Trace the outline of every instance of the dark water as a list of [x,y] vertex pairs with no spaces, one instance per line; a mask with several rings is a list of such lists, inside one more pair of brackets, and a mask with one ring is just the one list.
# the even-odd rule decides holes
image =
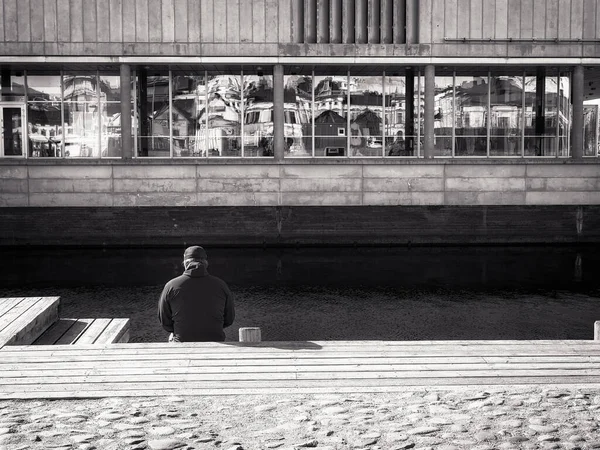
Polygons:
[[[237,328],[244,326],[261,326],[264,340],[394,339],[592,339],[594,320],[600,320],[600,248],[590,247],[446,247],[383,248],[208,249],[211,273],[225,279],[236,294],[237,318],[233,327],[227,330],[228,339],[237,340]],[[131,317],[133,341],[162,341],[167,336],[156,320],[156,302],[164,283],[181,272],[182,248],[138,249],[3,249],[0,261],[0,297],[46,295],[61,295],[61,317]]]

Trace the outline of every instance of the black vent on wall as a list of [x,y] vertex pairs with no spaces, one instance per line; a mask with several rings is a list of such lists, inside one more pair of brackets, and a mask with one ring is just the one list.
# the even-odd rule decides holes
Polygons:
[[[416,23],[416,11],[418,7],[418,0],[292,0],[292,38],[294,43],[302,43],[393,44],[413,43],[414,27],[409,27],[412,23]],[[411,22],[407,25],[407,16]]]

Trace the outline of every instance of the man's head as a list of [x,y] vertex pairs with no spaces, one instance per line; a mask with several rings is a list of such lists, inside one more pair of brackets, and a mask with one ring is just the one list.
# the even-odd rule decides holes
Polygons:
[[195,265],[203,265],[204,267],[208,267],[207,253],[202,247],[198,246],[190,246],[185,250],[184,255],[184,267],[186,271],[190,266]]

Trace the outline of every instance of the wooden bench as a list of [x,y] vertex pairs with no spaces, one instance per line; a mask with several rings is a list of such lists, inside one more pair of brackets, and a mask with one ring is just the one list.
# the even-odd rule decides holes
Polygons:
[[0,348],[6,345],[29,345],[35,340],[59,318],[59,297],[18,297],[14,298],[0,298]]
[[43,333],[38,339],[33,342],[33,345],[52,345],[95,344],[107,344],[128,342],[129,338],[129,319],[121,318],[98,318],[94,319],[61,319],[56,322]]

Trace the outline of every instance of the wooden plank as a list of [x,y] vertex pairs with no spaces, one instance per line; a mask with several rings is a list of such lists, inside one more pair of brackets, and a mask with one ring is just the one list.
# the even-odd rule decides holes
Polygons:
[[496,20],[495,25],[495,39],[504,39],[508,37],[508,0],[496,0],[496,5],[495,16]]
[[598,5],[596,0],[584,0],[583,10],[584,8],[583,17],[584,17],[583,24],[583,39],[594,39],[596,36],[596,31],[597,21],[596,17]]
[[18,41],[23,42],[31,42],[31,28],[30,5],[30,0],[18,0],[17,7],[17,21],[18,37]]
[[97,42],[97,10],[96,0],[83,0],[82,4],[83,24],[83,42]]
[[162,0],[162,40],[164,43],[175,42],[175,17],[174,4],[173,0]]
[[77,340],[86,330],[90,326],[94,319],[77,319],[76,323],[73,324],[68,331],[61,336],[55,343],[57,345],[62,345],[71,344],[77,341]]
[[70,0],[70,16],[69,16],[71,27],[71,31],[70,42],[83,42],[83,0]]
[[98,318],[93,320],[91,324],[86,328],[85,332],[78,337],[72,344],[94,344],[96,340],[106,329],[106,328],[110,323],[111,319],[103,318]]
[[444,37],[451,38],[458,38],[458,16],[457,18],[458,2],[460,0],[445,0],[444,27]]
[[189,37],[188,34],[188,23],[189,19],[188,8],[188,4],[187,0],[174,0],[174,24],[175,42],[188,42]]
[[[129,324],[129,319],[125,319],[113,318],[110,323],[102,334],[95,342],[95,344],[110,344],[120,342],[127,342],[128,338]],[[127,336],[127,340],[122,340]]]
[[432,26],[432,30],[431,43],[438,43],[443,42],[445,35],[445,0],[432,0],[432,14],[431,18]]
[[240,42],[252,42],[252,25],[248,19],[252,17],[252,2],[242,1],[240,3],[240,18],[243,18],[243,25],[241,20],[240,23]]
[[[558,39],[569,39],[571,35],[571,0],[558,0]],[[575,0],[580,1],[582,0]]]
[[582,0],[572,2],[571,7],[571,23],[570,21],[571,34],[570,35],[571,39],[582,39],[586,20],[584,20],[584,4]]
[[4,335],[4,330],[8,329],[14,323],[29,310],[35,306],[39,301],[43,301],[41,297],[32,297],[20,299],[22,300],[16,304],[9,310],[4,313],[1,318],[0,327],[0,335]]
[[546,0],[546,39],[554,39],[558,38],[558,24],[559,20],[558,15],[559,11],[558,6],[558,0]]
[[101,43],[105,43],[110,42],[110,22],[109,9],[105,1],[96,1],[96,12],[97,34],[97,42]]
[[222,42],[227,42],[227,25],[228,19],[227,2],[221,0],[219,1],[213,1],[213,42],[224,43]]
[[533,9],[533,37],[537,39],[542,39],[546,38],[546,0],[534,0]]
[[533,0],[521,0],[520,10],[520,37],[525,39],[529,39],[533,38],[533,34],[534,6]]
[[196,0],[188,0],[189,24],[188,26],[189,42],[193,42],[195,43],[200,42],[201,38],[201,34],[200,25],[201,21],[200,12],[200,3]]
[[135,26],[136,34],[135,41],[144,43],[149,41],[149,29],[148,23],[149,19],[148,8],[148,4],[147,0],[135,0]]
[[226,21],[227,19],[226,36],[226,42],[235,43],[240,43],[240,17],[239,0],[227,0],[227,14]]
[[14,297],[12,298],[1,298],[0,301],[0,323],[3,319],[3,316],[15,306],[25,299],[22,297]]
[[259,43],[264,43],[266,40],[266,34],[265,11],[265,0],[254,0],[252,3],[252,42]]
[[31,40],[34,42],[44,42],[44,0],[30,0],[30,9],[31,31]]
[[24,311],[22,315],[13,321],[0,332],[0,347],[4,345],[28,345],[36,339],[53,323],[58,319],[58,315],[59,297],[43,297],[43,298],[20,303],[15,309],[21,307],[23,303],[29,304],[31,306]]
[[148,0],[148,23],[149,31],[148,36],[149,42],[162,42],[163,37],[162,34],[163,33],[162,26],[162,5],[161,0]]
[[17,16],[17,0],[4,0],[4,34],[6,42],[11,42],[18,41]]
[[122,0],[110,0],[109,5],[110,27],[110,42],[123,42],[123,19]]
[[266,31],[265,36],[266,42],[271,43],[279,43],[279,28],[280,22],[279,11],[280,7],[279,0],[266,0],[265,7],[265,19],[266,23],[265,27]]
[[60,338],[64,334],[78,321],[75,319],[61,319],[57,321],[42,334],[37,340],[33,342],[33,345],[54,345]]

